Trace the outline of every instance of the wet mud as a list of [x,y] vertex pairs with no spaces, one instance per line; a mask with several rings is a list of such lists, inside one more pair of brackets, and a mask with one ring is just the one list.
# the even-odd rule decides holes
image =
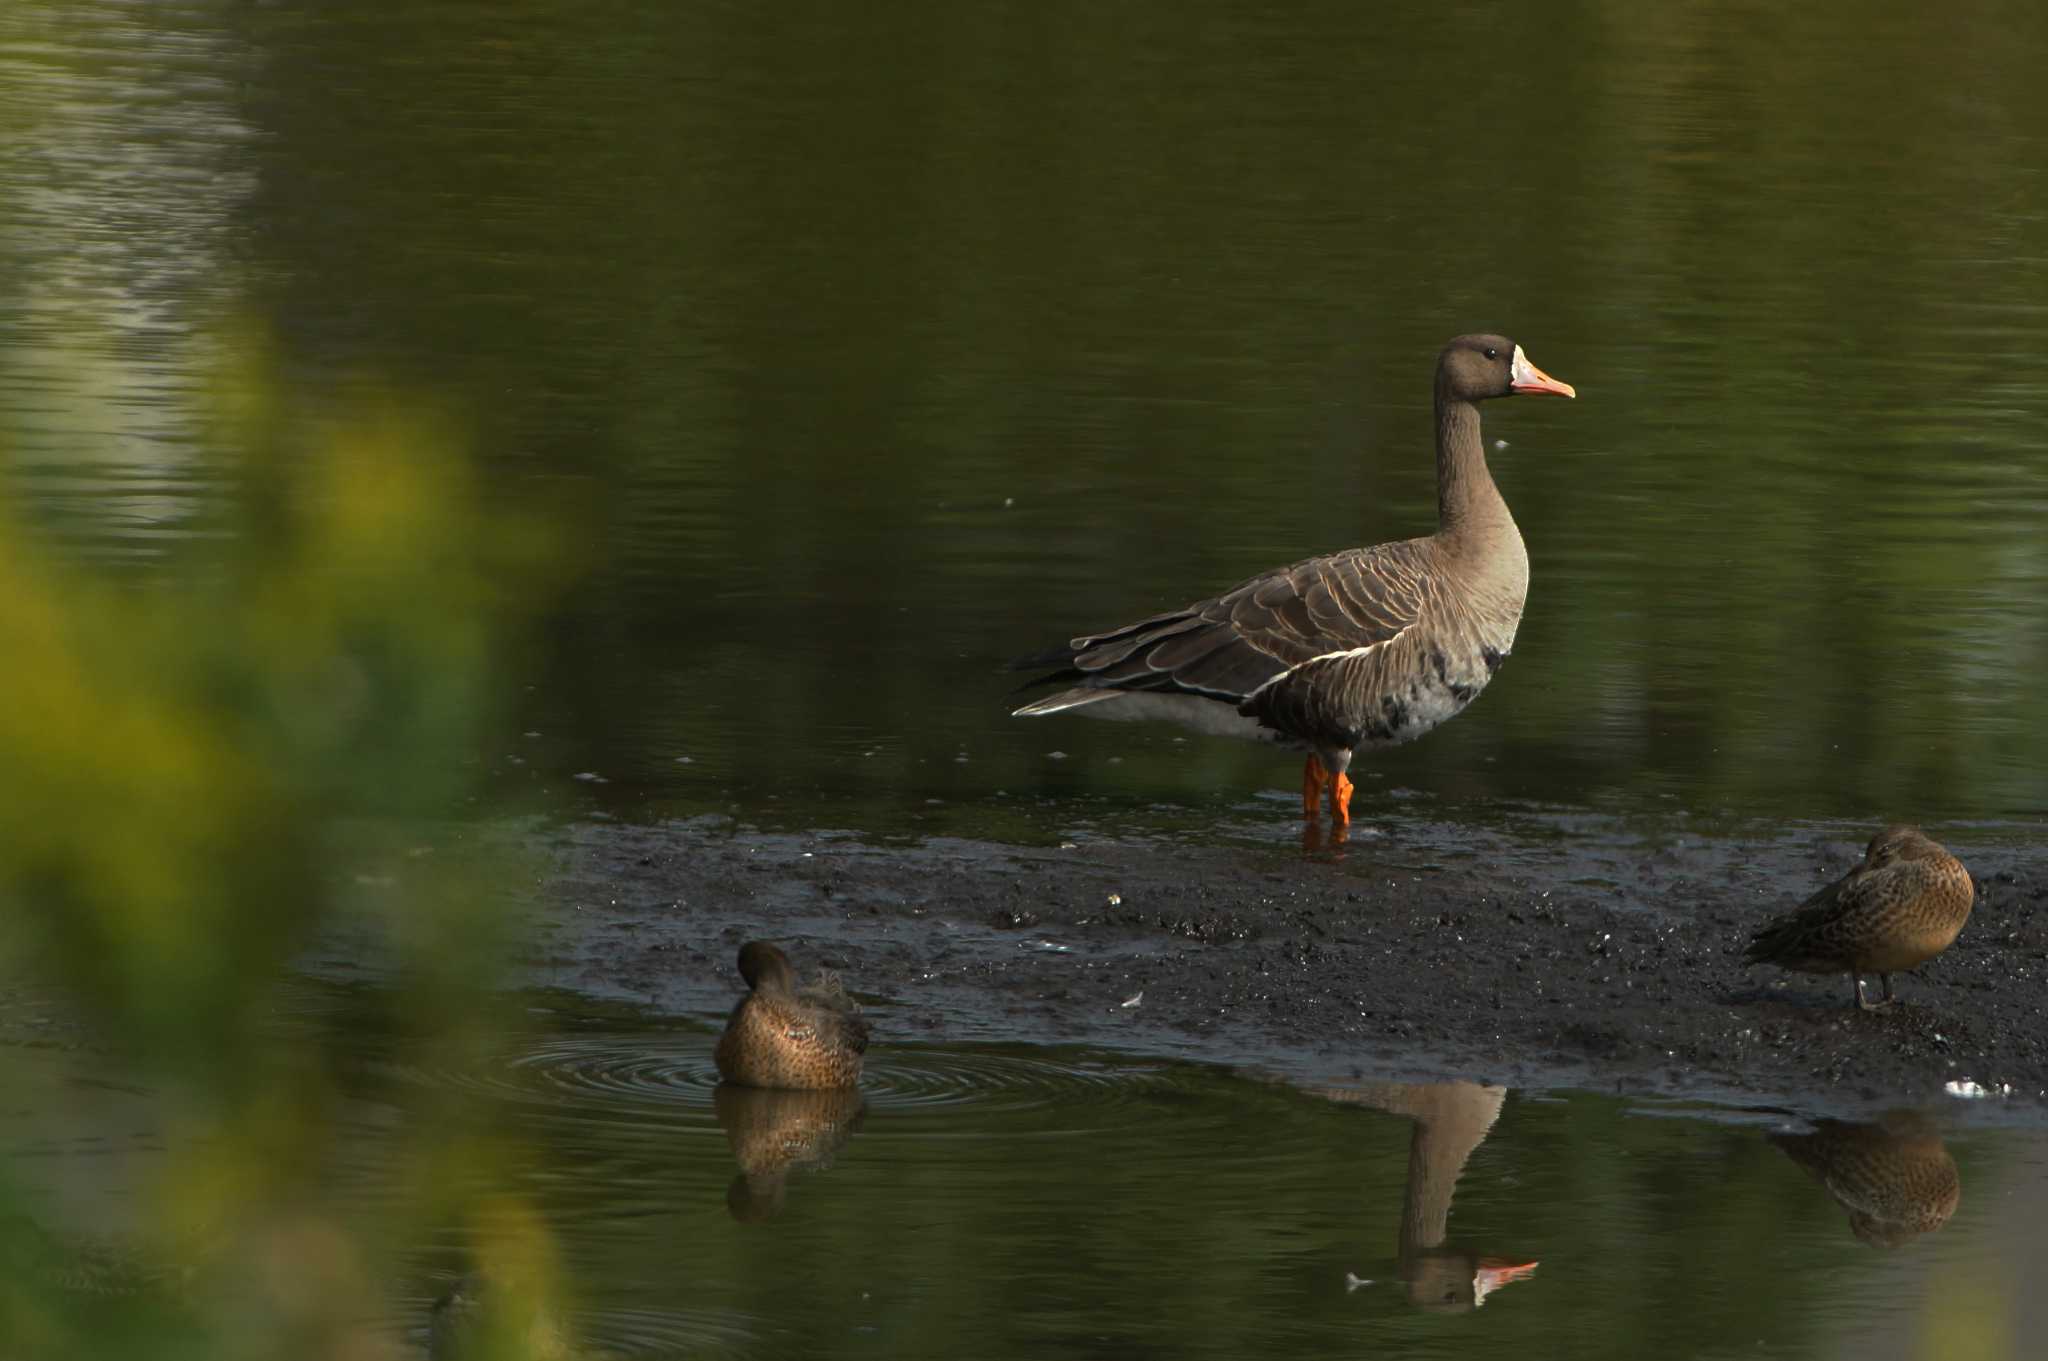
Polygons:
[[1854,1009],[1848,976],[1796,975],[1740,962],[1749,931],[1856,863],[1868,828],[1808,828],[1762,840],[1638,834],[1617,822],[1562,816],[1491,830],[1413,822],[1332,847],[1264,849],[1107,840],[1034,849],[963,840],[876,846],[846,834],[765,832],[716,818],[646,827],[594,822],[558,831],[529,981],[639,1002],[668,1013],[721,1021],[741,987],[732,962],[741,941],[763,935],[783,942],[801,969],[834,968],[864,1005],[880,1046],[896,1042],[1082,1044],[1253,1067],[1301,1081],[1443,1076],[1510,1084],[1621,1090],[1844,1114],[1953,1099],[1957,1085],[2029,1123],[2048,1115],[2048,879],[2026,851],[1933,828],[1979,878],[1979,901],[1962,937],[1945,955],[1894,981],[1901,1003],[1874,1014]]

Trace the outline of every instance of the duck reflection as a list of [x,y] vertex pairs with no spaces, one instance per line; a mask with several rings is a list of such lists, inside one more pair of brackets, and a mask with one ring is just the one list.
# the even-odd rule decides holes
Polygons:
[[1499,1114],[1507,1089],[1471,1082],[1372,1085],[1316,1089],[1317,1095],[1383,1110],[1412,1119],[1406,1190],[1399,1231],[1397,1261],[1407,1300],[1421,1309],[1458,1313],[1478,1307],[1499,1287],[1531,1276],[1539,1263],[1478,1254],[1448,1242],[1448,1218],[1456,1185],[1472,1152],[1483,1142]]
[[1895,1248],[1922,1234],[1940,1229],[1954,1213],[1960,1198],[1959,1172],[1932,1119],[1914,1112],[1895,1112],[1868,1123],[1820,1120],[1810,1132],[1769,1134],[1770,1140],[1815,1178],[1847,1212],[1854,1237],[1874,1247]]
[[772,1217],[784,1207],[788,1174],[799,1169],[826,1167],[858,1128],[865,1110],[860,1091],[850,1088],[805,1091],[750,1088],[722,1084],[713,1091],[714,1110],[740,1169],[728,1189],[727,1206],[735,1220],[755,1223]]

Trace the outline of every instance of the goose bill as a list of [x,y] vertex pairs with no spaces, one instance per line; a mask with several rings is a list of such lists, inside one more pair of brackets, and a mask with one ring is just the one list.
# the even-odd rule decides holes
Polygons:
[[1488,1296],[1501,1286],[1532,1277],[1539,1263],[1535,1262],[1517,1263],[1489,1257],[1478,1259],[1474,1282],[1474,1307],[1482,1305]]
[[1511,379],[1512,391],[1519,394],[1551,394],[1571,398],[1576,396],[1573,386],[1551,377],[1530,362],[1518,344],[1514,350]]

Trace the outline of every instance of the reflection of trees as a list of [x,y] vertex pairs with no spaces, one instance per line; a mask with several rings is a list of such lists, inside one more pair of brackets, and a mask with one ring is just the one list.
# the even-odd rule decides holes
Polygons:
[[94,549],[112,556],[161,551],[166,540],[192,531],[206,469],[210,370],[221,356],[213,326],[239,305],[234,233],[238,208],[257,178],[246,154],[254,129],[238,117],[233,91],[254,57],[242,34],[193,10],[157,10],[146,23],[124,23],[106,6],[71,0],[39,0],[0,9],[0,50],[9,53],[0,103],[0,447],[63,484],[55,500]]

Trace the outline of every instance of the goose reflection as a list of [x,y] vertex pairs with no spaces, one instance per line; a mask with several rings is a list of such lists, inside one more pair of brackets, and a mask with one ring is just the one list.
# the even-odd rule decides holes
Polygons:
[[826,1167],[858,1128],[865,1110],[860,1091],[850,1088],[805,1091],[750,1088],[721,1084],[713,1093],[714,1114],[725,1132],[739,1169],[728,1189],[727,1206],[735,1220],[755,1223],[772,1217],[784,1207],[788,1174],[799,1169]]
[[1960,1174],[1933,1121],[1916,1112],[1895,1112],[1869,1123],[1817,1120],[1811,1132],[1775,1133],[1766,1136],[1819,1182],[1848,1214],[1850,1230],[1857,1239],[1874,1247],[1895,1248],[1920,1235],[1940,1229],[1954,1213],[1960,1199]]
[[1498,1287],[1532,1276],[1538,1264],[1478,1254],[1448,1243],[1448,1218],[1456,1185],[1472,1152],[1483,1142],[1497,1117],[1506,1094],[1506,1088],[1462,1081],[1424,1084],[1370,1084],[1352,1087],[1314,1089],[1317,1095],[1383,1110],[1412,1119],[1406,1190],[1399,1231],[1397,1261],[1407,1300],[1421,1309],[1458,1313],[1478,1307]]
[[1311,858],[1327,858],[1334,861],[1344,859],[1350,832],[1349,824],[1335,824],[1325,829],[1318,821],[1311,821],[1304,824],[1301,834],[1301,847],[1304,855]]

